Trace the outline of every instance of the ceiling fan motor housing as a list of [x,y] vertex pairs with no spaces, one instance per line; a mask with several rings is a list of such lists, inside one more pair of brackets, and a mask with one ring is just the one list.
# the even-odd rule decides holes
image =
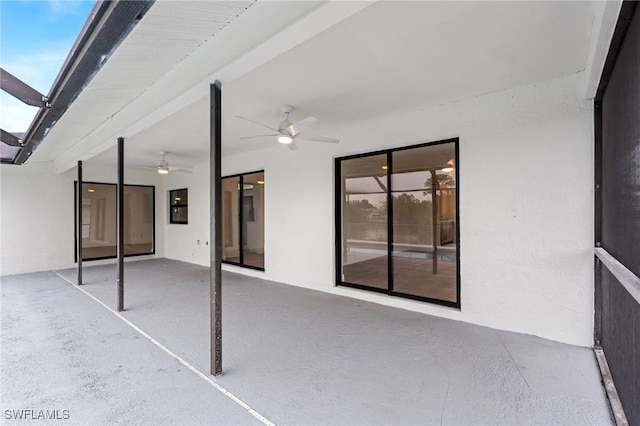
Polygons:
[[279,124],[278,129],[279,131],[285,133],[290,133],[286,130],[292,123],[287,119],[289,118],[286,118]]
[[293,124],[288,119],[290,113],[294,110],[294,107],[290,105],[284,105],[281,107],[281,111],[285,114],[285,117],[283,121],[281,121],[278,127],[278,130],[283,133],[289,134],[290,133],[284,129],[286,129]]
[[295,108],[291,105],[284,105],[281,107],[281,111],[285,114],[288,114],[292,112]]

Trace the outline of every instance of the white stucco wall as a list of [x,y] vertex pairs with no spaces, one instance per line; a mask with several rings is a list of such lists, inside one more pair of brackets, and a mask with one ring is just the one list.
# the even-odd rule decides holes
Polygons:
[[[338,146],[300,142],[298,151],[292,152],[275,144],[270,149],[224,159],[224,174],[265,169],[265,273],[227,266],[223,268],[277,281],[496,328],[532,334],[558,341],[585,346],[592,345],[593,315],[593,127],[591,102],[582,99],[583,72],[563,78],[484,96],[435,108],[404,111],[355,124],[340,134],[342,141]],[[461,310],[334,286],[334,157],[445,139],[460,137],[459,170],[460,212]],[[170,175],[166,181],[169,189],[187,186],[190,191],[189,226],[182,228],[166,227],[167,257],[208,265],[208,247],[196,245],[196,239],[208,239],[208,166],[203,164],[193,175]]]
[[[54,174],[52,162],[19,165],[0,165],[0,275],[6,275],[63,268],[74,267],[74,182],[78,176],[75,169],[63,174]],[[156,257],[163,256],[164,236],[162,208],[165,204],[160,191],[161,179],[156,172],[136,169],[125,169],[125,184],[156,185]],[[86,162],[83,168],[83,180],[107,183],[116,183],[116,172],[114,167],[94,164]],[[113,261],[98,261],[105,264]],[[85,262],[89,265],[96,262]],[[129,258],[136,260],[141,258]]]
[[[54,175],[51,163],[38,163],[21,166],[0,165],[1,186],[0,201],[1,222],[0,247],[0,275],[6,275],[64,267],[73,262],[74,228],[73,209],[73,180],[63,175]],[[69,247],[68,253],[62,247]]]
[[[209,167],[208,162],[195,167],[192,174],[174,172],[165,176],[163,180],[163,190],[158,193],[165,201],[162,208],[165,212],[164,223],[165,241],[169,242],[165,246],[165,257],[208,266],[210,257],[208,244],[209,240]],[[168,209],[168,191],[183,188],[188,188],[188,224],[169,224]]]

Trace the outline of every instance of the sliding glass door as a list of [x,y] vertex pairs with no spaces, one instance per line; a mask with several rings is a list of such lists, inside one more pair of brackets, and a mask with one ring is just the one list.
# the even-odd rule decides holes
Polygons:
[[222,178],[223,202],[223,262],[260,270],[264,270],[264,172],[249,173]]
[[435,143],[344,158],[336,160],[337,180],[337,246],[338,284],[452,306],[459,307],[458,216],[457,167],[457,139]]

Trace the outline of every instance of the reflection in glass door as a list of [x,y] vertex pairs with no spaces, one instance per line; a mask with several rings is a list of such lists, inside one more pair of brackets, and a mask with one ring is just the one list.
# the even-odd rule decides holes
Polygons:
[[377,155],[368,157],[352,159],[343,161],[341,167],[342,175],[341,179],[343,198],[342,232],[343,244],[343,281],[353,284],[367,286],[386,290],[388,286],[388,243],[387,200],[387,162],[386,155]]
[[392,249],[393,267],[393,290],[398,293],[452,302],[457,301],[457,252],[455,232],[456,218],[455,150],[454,144],[429,146],[393,152],[392,157],[393,170],[391,174],[393,207],[393,245]]
[[457,140],[447,141],[336,160],[338,205],[336,252],[338,269],[337,284],[367,289],[394,295],[459,307],[458,215],[457,198]]

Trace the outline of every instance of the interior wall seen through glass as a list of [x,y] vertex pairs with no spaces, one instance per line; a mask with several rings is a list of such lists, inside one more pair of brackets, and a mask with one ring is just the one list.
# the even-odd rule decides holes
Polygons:
[[222,202],[223,218],[223,247],[222,260],[240,264],[239,224],[239,212],[238,208],[240,177],[230,177],[222,179],[222,184],[223,198]]
[[223,202],[223,261],[253,268],[264,269],[264,187],[265,183],[263,171],[236,176],[222,178]]
[[242,230],[243,264],[259,268],[264,268],[264,173],[255,173],[243,175],[242,210]]
[[[82,183],[82,256],[83,260],[112,257],[117,256],[117,220],[116,197],[116,184]],[[154,222],[153,187],[125,185],[124,190],[124,249],[125,255],[150,254],[154,253]]]

